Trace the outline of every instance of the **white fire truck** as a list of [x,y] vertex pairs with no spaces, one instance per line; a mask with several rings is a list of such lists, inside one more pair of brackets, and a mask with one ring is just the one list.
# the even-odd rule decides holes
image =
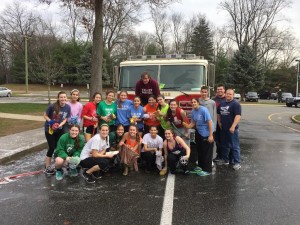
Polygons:
[[200,88],[203,86],[209,86],[212,90],[214,86],[215,74],[214,65],[210,63],[202,57],[197,56],[193,54],[176,54],[172,55],[146,55],[131,57],[127,60],[120,63],[120,67],[115,70],[116,75],[115,78],[115,85],[118,91],[125,90],[129,93],[129,99],[132,99],[135,94],[135,86],[141,75],[144,71],[148,71],[152,78],[156,80],[159,84],[161,93],[165,96],[167,100],[176,99],[180,107],[189,113],[191,109],[191,100],[193,97],[200,98]]

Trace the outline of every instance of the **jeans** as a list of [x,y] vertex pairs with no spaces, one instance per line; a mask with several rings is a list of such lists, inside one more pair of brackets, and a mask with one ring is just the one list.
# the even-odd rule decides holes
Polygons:
[[222,159],[231,164],[236,164],[240,163],[240,148],[239,133],[239,129],[235,129],[234,133],[233,134],[228,130],[221,130],[221,135],[222,155]]

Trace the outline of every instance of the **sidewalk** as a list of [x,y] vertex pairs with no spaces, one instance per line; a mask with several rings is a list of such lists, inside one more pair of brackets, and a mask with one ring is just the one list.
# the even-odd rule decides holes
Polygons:
[[[44,128],[40,128],[31,130],[10,135],[2,137],[0,137],[0,164],[2,164],[15,159],[23,156],[27,154],[47,148],[47,144],[44,132]],[[0,113],[0,117],[3,118],[39,121],[44,121],[43,116],[36,116],[16,114]]]

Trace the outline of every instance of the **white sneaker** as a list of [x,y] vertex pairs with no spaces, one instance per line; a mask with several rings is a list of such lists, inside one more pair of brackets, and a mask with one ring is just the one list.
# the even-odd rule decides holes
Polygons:
[[235,170],[239,170],[241,167],[242,166],[238,163],[236,164],[234,164],[232,168]]

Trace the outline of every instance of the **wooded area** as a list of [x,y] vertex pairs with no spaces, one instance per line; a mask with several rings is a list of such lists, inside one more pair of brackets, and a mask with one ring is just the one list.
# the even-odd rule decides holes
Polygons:
[[[24,2],[13,2],[0,13],[0,83],[25,83],[25,40],[27,40],[28,72],[29,83],[44,83],[50,85],[54,83],[74,84],[90,84],[91,92],[102,91],[102,87],[112,85],[113,66],[118,64],[130,55],[184,53],[192,53],[203,56],[213,62],[216,66],[216,83],[221,83],[236,88],[239,92],[244,93],[250,90],[261,91],[276,91],[280,89],[294,93],[296,85],[296,69],[295,60],[300,55],[298,41],[288,29],[284,29],[278,25],[278,21],[282,20],[280,12],[291,4],[289,0],[222,0],[218,6],[228,14],[229,22],[223,27],[216,27],[199,8],[199,14],[189,15],[172,11],[167,7],[176,1],[166,0],[101,0],[97,1],[85,0],[30,0],[35,6],[50,4],[60,4],[59,21],[49,20],[31,8]],[[154,33],[137,30],[136,25],[144,22],[145,18],[151,21],[155,29]],[[149,16],[144,16],[147,11]]]

